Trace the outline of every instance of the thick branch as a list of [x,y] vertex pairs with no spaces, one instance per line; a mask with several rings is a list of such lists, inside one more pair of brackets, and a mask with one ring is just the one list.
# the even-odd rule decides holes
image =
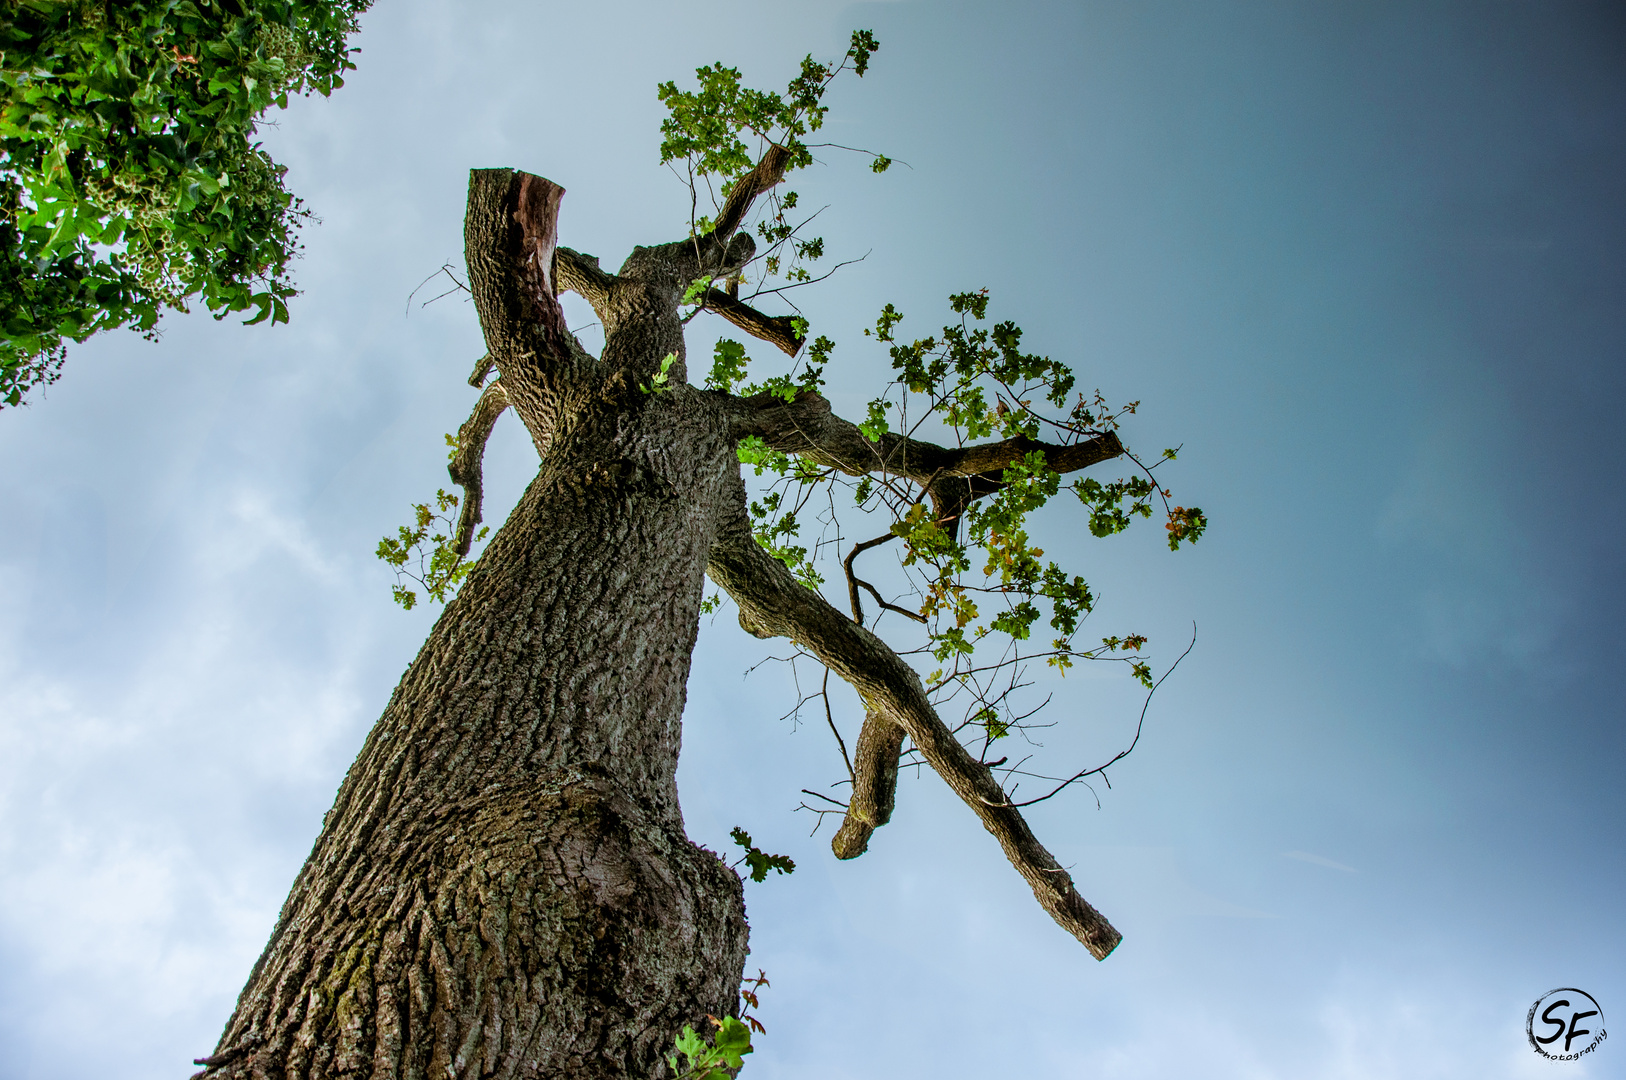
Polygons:
[[1107,956],[1122,938],[1076,891],[1070,876],[1037,840],[986,766],[974,760],[933,710],[918,675],[883,642],[796,581],[785,567],[754,541],[739,492],[740,507],[720,531],[710,554],[708,574],[739,606],[742,623],[763,634],[788,637],[811,652],[857,690],[869,710],[880,714],[905,731],[926,761],[973,810],[1032,889],[1041,906],[1099,959]]
[[1052,444],[1022,436],[960,448],[946,447],[888,432],[878,440],[867,439],[856,425],[832,413],[828,400],[815,392],[803,392],[790,404],[770,393],[740,400],[733,433],[738,437],[757,435],[772,449],[803,456],[851,475],[882,472],[912,480],[924,487],[955,478],[965,482],[972,499],[998,489],[1003,471],[1034,451],[1043,451],[1048,467],[1064,474],[1123,454],[1123,445],[1111,430],[1084,442],[1068,445]]
[[482,388],[495,365],[493,360],[489,353],[485,353],[476,362],[468,380],[469,385],[477,389]]
[[705,239],[712,244],[725,244],[743,221],[757,197],[775,186],[782,180],[790,158],[789,150],[775,144],[770,146],[753,170],[740,178],[731,189],[713,228]]
[[596,256],[586,255],[564,247],[558,247],[554,255],[554,270],[557,288],[575,292],[590,303],[602,322],[606,317],[606,310],[619,279],[614,275],[603,271]]
[[509,169],[472,170],[465,226],[465,249],[471,288],[490,355],[500,373],[509,398],[537,441],[544,440],[551,413],[581,356],[573,347],[553,283],[558,209],[564,189],[543,178]]
[[451,479],[465,490],[453,545],[458,556],[467,556],[472,544],[475,528],[482,520],[483,476],[483,455],[487,442],[496,422],[509,403],[502,381],[498,378],[484,389],[469,418],[459,429],[457,437],[458,448],[448,467]]
[[864,853],[873,830],[888,823],[894,808],[900,756],[905,730],[879,712],[868,711],[860,733],[852,762],[853,784],[852,795],[842,825],[832,840],[832,850],[838,859],[852,859]]
[[791,316],[768,316],[723,291],[713,288],[705,296],[705,306],[747,333],[776,346],[790,356],[795,357],[805,341],[805,334],[798,332]]

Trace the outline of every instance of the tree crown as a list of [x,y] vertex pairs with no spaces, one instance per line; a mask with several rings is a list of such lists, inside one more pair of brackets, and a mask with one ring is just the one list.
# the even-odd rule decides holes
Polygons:
[[[1149,694],[1157,685],[1143,633],[1121,630],[1087,643],[1078,638],[1096,600],[1088,582],[1032,542],[1028,518],[1066,488],[1082,503],[1092,535],[1107,538],[1161,509],[1170,550],[1201,538],[1208,521],[1200,508],[1175,505],[1156,472],[1177,458],[1177,447],[1146,461],[1123,445],[1119,430],[1140,402],[1112,406],[1100,393],[1080,394],[1069,364],[1022,349],[1023,331],[1013,321],[990,321],[987,288],[951,295],[952,320],[937,334],[910,340],[897,335],[904,315],[888,302],[864,334],[890,355],[892,379],[857,424],[833,416],[821,392],[835,342],[814,336],[800,312],[768,317],[749,305],[819,280],[807,267],[824,256],[822,239],[801,236],[810,217],[791,222],[798,196],[777,190],[788,173],[814,159],[805,137],[823,125],[825,91],[844,70],[862,76],[879,45],[868,31],[857,31],[839,64],[806,59],[785,93],[749,89],[737,70],[718,63],[697,68],[695,91],[663,82],[662,164],[679,162],[693,208],[709,198],[712,214],[690,214],[689,239],[669,246],[694,276],[681,296],[685,322],[708,310],[790,355],[790,366],[752,382],[750,349],[730,337],[717,340],[703,388],[737,414],[738,459],[759,480],[745,510],[754,542],[815,594],[833,572],[844,578],[852,622],[865,625],[864,595],[879,609],[916,623],[918,636],[899,647],[935,669],[923,677],[930,701],[960,714],[949,730],[985,767],[1003,767],[1009,803],[1023,776],[1069,786],[1107,767],[1047,778],[990,756],[995,743],[1023,730],[1034,710],[1019,707],[1028,663],[1041,659],[1063,674],[1081,660],[1120,663]],[[478,452],[506,398],[500,381],[492,383],[452,445],[452,473],[469,500],[454,521],[458,498],[443,491],[415,508],[416,524],[381,542],[378,555],[397,569],[396,600],[409,608],[417,601],[413,581],[444,602],[469,572],[479,510]],[[557,287],[578,291],[608,314],[622,279],[601,272],[596,260],[561,248],[556,258]],[[906,593],[890,598],[857,571],[859,555],[893,544]],[[859,528],[879,517],[885,531],[855,545],[845,536],[834,492],[839,486]],[[1106,481],[1064,476],[1116,457],[1131,467],[1127,475]],[[637,384],[647,397],[667,393],[673,355]],[[730,242],[737,229],[748,242],[753,215],[765,249]],[[701,607],[714,613],[726,599],[717,591]],[[809,810],[853,814],[849,803]],[[1043,645],[1031,643],[1041,623],[1049,627]],[[491,366],[485,361],[472,382],[482,384]],[[859,779],[843,744],[850,782]]]

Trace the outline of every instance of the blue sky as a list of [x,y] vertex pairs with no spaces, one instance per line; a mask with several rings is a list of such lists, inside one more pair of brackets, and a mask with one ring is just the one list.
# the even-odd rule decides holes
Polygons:
[[[889,300],[923,333],[944,322],[948,292],[989,286],[994,310],[1113,399],[1140,398],[1131,445],[1185,445],[1169,481],[1214,522],[1200,545],[1172,556],[1150,528],[1098,542],[1059,506],[1040,538],[1096,584],[1102,633],[1133,626],[1167,664],[1197,624],[1199,646],[1155,698],[1142,744],[1105,787],[1038,807],[1034,827],[1126,939],[1099,965],[1049,921],[971,817],[930,774],[902,783],[897,816],[856,863],[836,863],[795,803],[841,769],[821,726],[776,720],[794,700],[785,671],[741,672],[765,651],[724,616],[704,625],[691,683],[680,784],[691,835],[719,849],[736,823],[799,863],[795,876],[747,887],[755,966],[770,974],[753,1077],[1459,1078],[1626,1075],[1612,1040],[1585,1062],[1548,1065],[1524,1045],[1524,1010],[1552,986],[1578,986],[1626,1017],[1622,564],[1626,311],[1626,22],[1607,4],[1241,4],[625,4],[578,8],[393,1],[366,16],[359,71],[335,98],[296,104],[265,137],[323,223],[309,231],[292,326],[271,329],[176,316],[158,345],[115,334],[74,351],[62,382],[0,430],[0,1077],[177,1076],[212,1046],[345,769],[434,616],[397,610],[372,546],[444,480],[441,437],[466,415],[479,328],[456,297],[408,313],[407,294],[459,250],[467,168],[521,166],[566,186],[561,240],[617,263],[632,244],[673,237],[685,218],[684,190],[656,166],[657,82],[722,59],[758,83],[782,84],[804,52],[833,56],[853,27],[872,27],[883,44],[869,75],[833,93],[830,136],[908,162],[878,178],[842,154],[798,183],[836,257],[871,254],[805,297],[814,328],[837,339],[832,396],[851,415],[884,379],[885,361],[858,333]],[[1085,671],[1060,684],[1043,752],[1060,767],[1117,749],[1139,705],[1123,679]],[[535,457],[510,417],[488,454],[489,521],[518,495]],[[690,349],[702,353],[720,327],[695,324]]]

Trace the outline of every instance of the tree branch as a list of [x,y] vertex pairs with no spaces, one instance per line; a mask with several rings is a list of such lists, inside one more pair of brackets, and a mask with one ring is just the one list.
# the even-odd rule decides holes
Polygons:
[[459,556],[467,556],[473,540],[475,528],[482,520],[483,478],[483,455],[487,442],[497,420],[510,403],[500,377],[484,389],[469,418],[459,429],[457,437],[458,447],[447,468],[451,479],[465,490],[460,515],[453,541],[454,549]]
[[856,544],[843,562],[843,568],[848,582],[850,603],[852,608],[854,621],[862,626],[864,620],[858,590],[860,586],[871,594],[881,609],[893,611],[923,625],[927,620],[920,614],[887,602],[872,584],[856,576],[853,566],[856,557],[864,551],[896,539],[897,535],[889,532],[877,538]]
[[1109,430],[1087,441],[1068,445],[1052,444],[1022,436],[954,449],[888,432],[878,440],[867,439],[855,424],[833,414],[829,402],[817,392],[805,391],[789,404],[770,392],[738,400],[733,432],[736,437],[756,435],[774,450],[800,455],[855,476],[877,471],[911,480],[923,486],[963,484],[969,501],[998,489],[1003,471],[1034,451],[1043,451],[1048,467],[1065,474],[1120,455],[1125,451],[1116,433]]
[[790,356],[795,357],[805,341],[805,335],[796,330],[791,316],[768,316],[725,292],[712,288],[705,295],[704,304],[706,308],[721,316],[746,333],[772,344]]
[[558,289],[576,292],[590,303],[602,322],[606,316],[613,292],[619,280],[615,275],[603,271],[596,256],[586,255],[564,247],[558,247],[554,254],[554,273]]
[[710,244],[725,245],[743,221],[757,197],[775,186],[782,180],[790,158],[790,151],[773,143],[750,173],[743,175],[732,187],[712,229],[704,238]]
[[838,859],[852,859],[864,853],[873,830],[888,823],[894,808],[900,756],[905,730],[880,713],[872,710],[867,712],[855,749],[855,756],[851,766],[853,791],[842,825],[832,840],[832,850]]
[[743,623],[766,635],[787,637],[809,651],[856,689],[868,709],[885,717],[908,735],[922,756],[976,814],[1030,886],[1041,906],[1100,960],[1110,953],[1122,936],[1076,892],[1071,877],[1041,845],[986,766],[975,761],[933,710],[919,676],[886,644],[796,581],[786,567],[763,550],[752,537],[742,485],[736,492],[737,506],[720,530],[709,557],[708,574],[738,605]]
[[546,179],[510,169],[471,170],[468,207],[465,220],[465,253],[473,295],[489,353],[497,368],[509,398],[539,445],[545,443],[552,413],[561,397],[563,384],[574,376],[583,354],[574,348],[554,286],[554,261],[559,206],[564,190]]

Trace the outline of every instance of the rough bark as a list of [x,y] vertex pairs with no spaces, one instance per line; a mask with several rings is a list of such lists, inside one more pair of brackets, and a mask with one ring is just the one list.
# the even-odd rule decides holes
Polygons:
[[866,717],[854,749],[852,794],[843,822],[832,840],[832,850],[838,859],[852,859],[864,853],[874,829],[889,822],[894,809],[901,751],[905,735],[904,729],[880,713],[870,712]]
[[[212,1075],[231,1077],[649,1076],[678,1028],[733,1009],[747,946],[740,880],[716,857],[684,837],[674,781],[687,673],[710,538],[709,498],[732,463],[730,446],[673,422],[677,408],[651,408],[649,422],[624,424],[624,437],[609,443],[602,428],[557,441],[544,467],[414,661],[349,774],[218,1049]],[[678,461],[670,446],[709,444],[714,452]]]
[[708,290],[704,299],[706,307],[747,333],[771,344],[790,356],[797,355],[805,341],[805,334],[797,330],[792,316],[769,317],[725,292],[713,288]]
[[591,362],[565,335],[551,288],[551,229],[559,192],[538,178],[489,169],[472,177],[468,226],[471,284],[503,388],[545,454],[538,474],[413,662],[351,769],[205,1073],[216,1077],[621,1077],[657,1075],[677,1030],[735,1010],[747,941],[738,875],[684,836],[675,783],[685,689],[705,571],[720,508],[739,471],[727,419],[712,396],[681,386],[662,394],[640,394],[634,378],[682,345],[670,270],[642,248],[622,271],[621,311],[606,348],[630,363]]
[[469,419],[460,427],[457,438],[457,449],[448,467],[451,479],[465,490],[452,547],[459,556],[468,556],[476,528],[483,520],[483,458],[485,447],[496,422],[509,405],[506,392],[499,378],[485,387]]

